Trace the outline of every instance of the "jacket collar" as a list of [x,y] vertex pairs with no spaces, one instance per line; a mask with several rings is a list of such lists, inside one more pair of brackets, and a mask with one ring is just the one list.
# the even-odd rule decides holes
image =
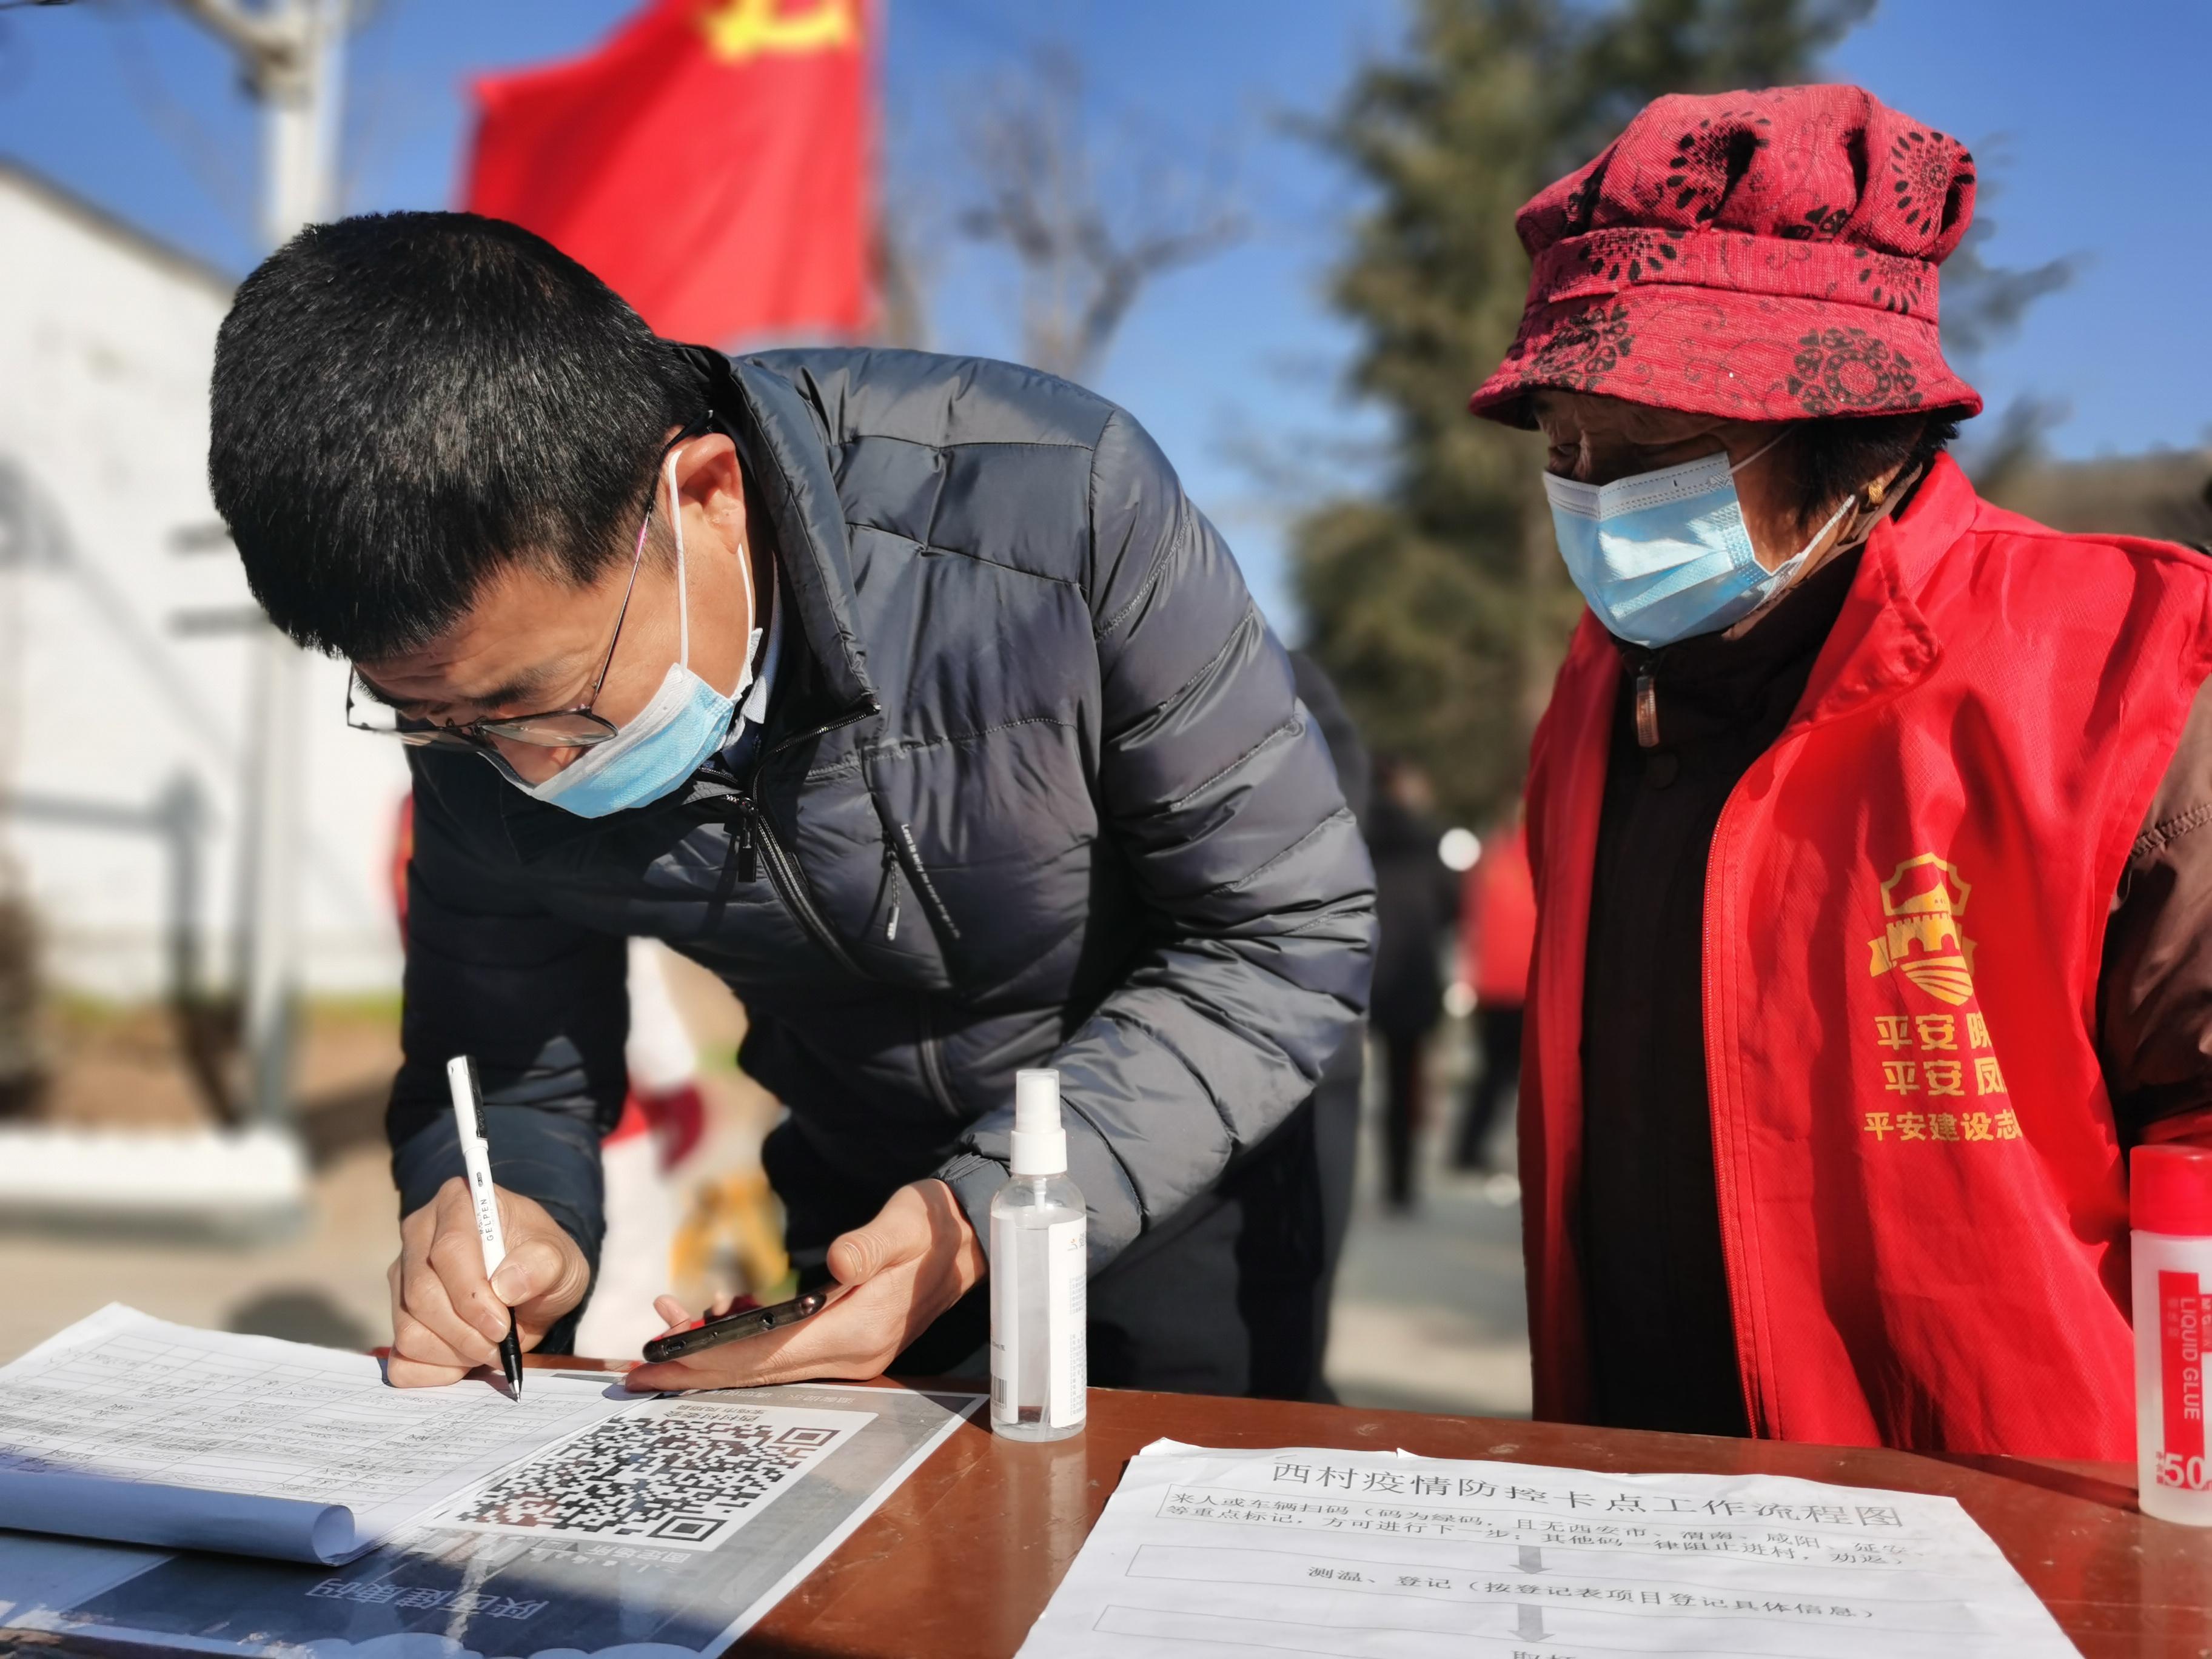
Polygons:
[[[762,757],[792,732],[848,723],[879,708],[854,620],[856,602],[847,526],[830,466],[827,428],[791,382],[753,360],[734,361],[706,347],[675,347],[699,378],[714,413],[731,434],[744,464],[749,511],[765,514],[776,555],[774,563],[781,602],[788,602],[798,638],[789,638],[763,731]],[[595,819],[584,818],[503,786],[500,792],[501,818],[515,852],[529,861],[560,846],[687,806],[702,793],[696,787],[679,789],[648,805]]]
[[1943,647],[1921,605],[1938,564],[1970,530],[1979,503],[1970,483],[1953,459],[1939,455],[1907,507],[1876,526],[1862,557],[1858,575],[1817,660],[1790,726],[1815,723],[1851,714],[1897,694],[1925,678],[1942,659]]
[[[1708,632],[1655,649],[1613,639],[1626,673],[1656,690],[1660,744],[1672,745],[1753,724],[1778,727],[1796,709],[1808,678],[1854,586],[1865,549],[1863,543],[1831,559],[1789,589],[1741,635]],[[1788,698],[1785,707],[1771,707],[1778,698]]]
[[753,359],[732,361],[708,349],[686,346],[678,349],[705,377],[714,412],[726,425],[744,461],[750,510],[765,510],[772,522],[794,615],[827,697],[842,714],[865,709],[877,702],[854,618],[856,605],[850,546],[843,510],[830,466],[829,433],[821,417],[791,381]]

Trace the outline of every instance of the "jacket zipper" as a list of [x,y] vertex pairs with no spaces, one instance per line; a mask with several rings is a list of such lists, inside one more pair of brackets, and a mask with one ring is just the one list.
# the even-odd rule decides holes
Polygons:
[[769,758],[796,744],[855,722],[878,711],[879,705],[872,696],[842,717],[782,739],[763,753],[744,789],[732,798],[738,809],[737,829],[738,876],[742,882],[757,879],[760,862],[764,859],[772,886],[811,938],[846,971],[862,979],[872,978],[844,948],[819,913],[805,888],[803,873],[781,843],[757,799],[759,784]]
[[[1723,1144],[1723,1115],[1734,1124],[1734,1091],[1722,1066],[1725,1057],[1717,1035],[1717,1011],[1721,1005],[1713,975],[1715,896],[1723,882],[1730,815],[1736,798],[1733,791],[1722,809],[1709,849],[1708,878],[1702,908],[1700,941],[1704,1030],[1716,1195],[1727,1290],[1731,1307],[1747,1423],[1753,1438],[1762,1436],[1760,1367],[1756,1364],[1761,1334],[1753,1327],[1745,1283],[1745,1256],[1730,1146]],[[1640,737],[1643,680],[1639,680],[1638,705]],[[1720,1103],[1724,1091],[1729,1103],[1724,1115]]]
[[[1754,1438],[1771,1431],[1760,1407],[1765,1368],[1759,1361],[1766,1340],[1746,1284],[1747,1258],[1729,1148],[1722,1144],[1723,1111],[1734,1128],[1740,1103],[1717,1026],[1717,1010],[1723,1006],[1713,974],[1715,898],[1724,884],[1732,822],[1749,769],[1724,802],[1710,845],[1707,880],[1702,904],[1700,941],[1704,1039],[1717,1202],[1726,1281],[1735,1331],[1747,1426]],[[1796,742],[1811,726],[1793,721],[1765,755],[1753,762],[1753,769],[1773,758],[1785,744]]]
[[771,884],[811,938],[845,970],[859,978],[871,978],[837,939],[806,892],[803,876],[775,835],[762,810],[749,798],[740,797],[739,876],[745,879],[750,848],[755,848],[765,864]]
[[1660,740],[1654,675],[1648,667],[1638,673],[1634,684],[1634,708],[1635,727],[1639,746],[1646,749],[1657,748]]
[[947,941],[958,942],[963,936],[921,860],[916,839],[909,823],[896,821],[882,794],[870,786],[882,836],[884,853],[883,880],[890,897],[884,938],[894,941],[902,914],[901,896],[894,872],[903,872],[937,936],[941,952]]
[[896,827],[896,836],[887,836],[887,846],[899,860],[933,919],[954,942],[962,936],[923,864],[909,823],[901,823]]
[[[764,857],[771,884],[811,937],[846,970],[859,978],[872,978],[841,945],[813,903],[805,886],[803,874],[782,845],[757,799],[759,782],[769,758],[793,745],[874,714],[878,705],[872,700],[839,720],[782,740],[764,752],[744,792],[732,797],[738,807],[738,858],[739,878],[748,881],[757,878],[758,861]],[[940,1041],[930,1019],[927,999],[916,999],[920,1060],[924,1085],[933,1103],[949,1117],[959,1115],[944,1073]],[[927,902],[937,896],[919,862],[909,826],[901,823],[898,842],[886,837],[886,871],[891,866],[899,842],[913,863],[916,887]],[[895,939],[898,920],[898,896],[894,884],[892,907],[885,937]],[[959,934],[947,915],[939,917],[956,939]]]
[[[1765,1368],[1759,1360],[1766,1336],[1750,1303],[1741,1218],[1737,1212],[1735,1172],[1722,1141],[1723,1115],[1728,1115],[1732,1128],[1740,1106],[1732,1069],[1717,1030],[1717,1010],[1723,1006],[1713,975],[1716,896],[1723,889],[1734,817],[1752,769],[1776,761],[1784,748],[1802,740],[1816,726],[1810,712],[1816,704],[1809,677],[1798,708],[1764,755],[1753,761],[1724,800],[1710,845],[1700,934],[1703,1025],[1717,1200],[1725,1275],[1735,1338],[1747,1426],[1754,1438],[1772,1432],[1761,1407]],[[1853,717],[1887,703],[1929,672],[1934,659],[1923,662],[1913,678],[1848,711]],[[1643,675],[1638,687],[1639,738],[1644,705]],[[1656,699],[1651,708],[1656,735]],[[1833,686],[1832,675],[1822,692]]]
[[916,1003],[921,1065],[925,1085],[933,1103],[948,1116],[957,1117],[959,1114],[945,1077],[942,1062],[941,1042],[930,1018],[927,999],[919,997]]

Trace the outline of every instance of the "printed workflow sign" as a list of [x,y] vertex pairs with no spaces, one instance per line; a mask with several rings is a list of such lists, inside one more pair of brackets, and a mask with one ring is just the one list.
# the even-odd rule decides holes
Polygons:
[[1726,1655],[1739,1659],[2078,1659],[2049,1613],[1990,1540],[1951,1498],[1765,1476],[1611,1475],[1575,1469],[1314,1449],[1231,1453],[1158,1443],[1136,1458],[1021,1652],[1021,1659],[1154,1659],[1182,1653],[1279,1652],[1357,1659],[1607,1659],[1624,1655]]

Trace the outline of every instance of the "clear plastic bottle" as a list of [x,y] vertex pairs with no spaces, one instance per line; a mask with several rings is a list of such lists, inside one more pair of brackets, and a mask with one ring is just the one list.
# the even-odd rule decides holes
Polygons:
[[2130,1162],[2134,1325],[2136,1335],[2139,1503],[2144,1514],[2185,1524],[2212,1527],[2212,1449],[2207,1442],[2206,1370],[2212,1322],[2212,1152],[2175,1145],[2136,1147]]
[[1087,1213],[1084,1199],[1066,1174],[1066,1138],[1060,1121],[1059,1074],[1054,1070],[1018,1072],[1010,1179],[994,1197],[990,1211],[992,1425],[997,1434],[1021,1440],[1054,1441],[1081,1431],[1086,1413]]

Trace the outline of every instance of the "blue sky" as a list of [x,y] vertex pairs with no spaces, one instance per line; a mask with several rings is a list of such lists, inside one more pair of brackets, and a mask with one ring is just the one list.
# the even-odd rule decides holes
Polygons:
[[[989,75],[1018,67],[1045,28],[1080,56],[1107,134],[1139,133],[1159,154],[1230,152],[1253,234],[1235,250],[1162,281],[1141,302],[1097,379],[1152,428],[1235,544],[1271,617],[1296,634],[1280,565],[1285,485],[1241,459],[1255,448],[1314,479],[1333,477],[1376,426],[1339,392],[1350,336],[1324,306],[1321,287],[1358,193],[1325,159],[1284,131],[1284,117],[1326,110],[1358,62],[1395,47],[1404,25],[1396,0],[893,0],[885,82],[896,175],[942,218],[961,205],[955,130],[963,99]],[[2212,266],[2212,218],[2203,204],[2212,141],[2201,80],[2212,55],[2212,8],[2197,0],[1885,0],[1873,21],[1840,46],[1826,69],[1973,145],[1999,187],[1992,257],[2018,265],[2072,254],[2085,262],[2075,286],[2038,304],[2018,337],[1966,368],[1996,409],[2021,393],[2060,399],[2071,412],[2052,439],[2059,453],[2083,455],[2212,441],[2212,309],[2200,299]],[[0,13],[0,149],[158,234],[240,273],[252,264],[254,129],[226,56],[152,0],[101,0],[100,4]],[[461,166],[469,75],[583,50],[629,10],[633,0],[387,0],[352,53],[347,206],[449,205]],[[936,268],[937,343],[946,349],[1011,350],[1012,281],[988,256],[956,244]]]

